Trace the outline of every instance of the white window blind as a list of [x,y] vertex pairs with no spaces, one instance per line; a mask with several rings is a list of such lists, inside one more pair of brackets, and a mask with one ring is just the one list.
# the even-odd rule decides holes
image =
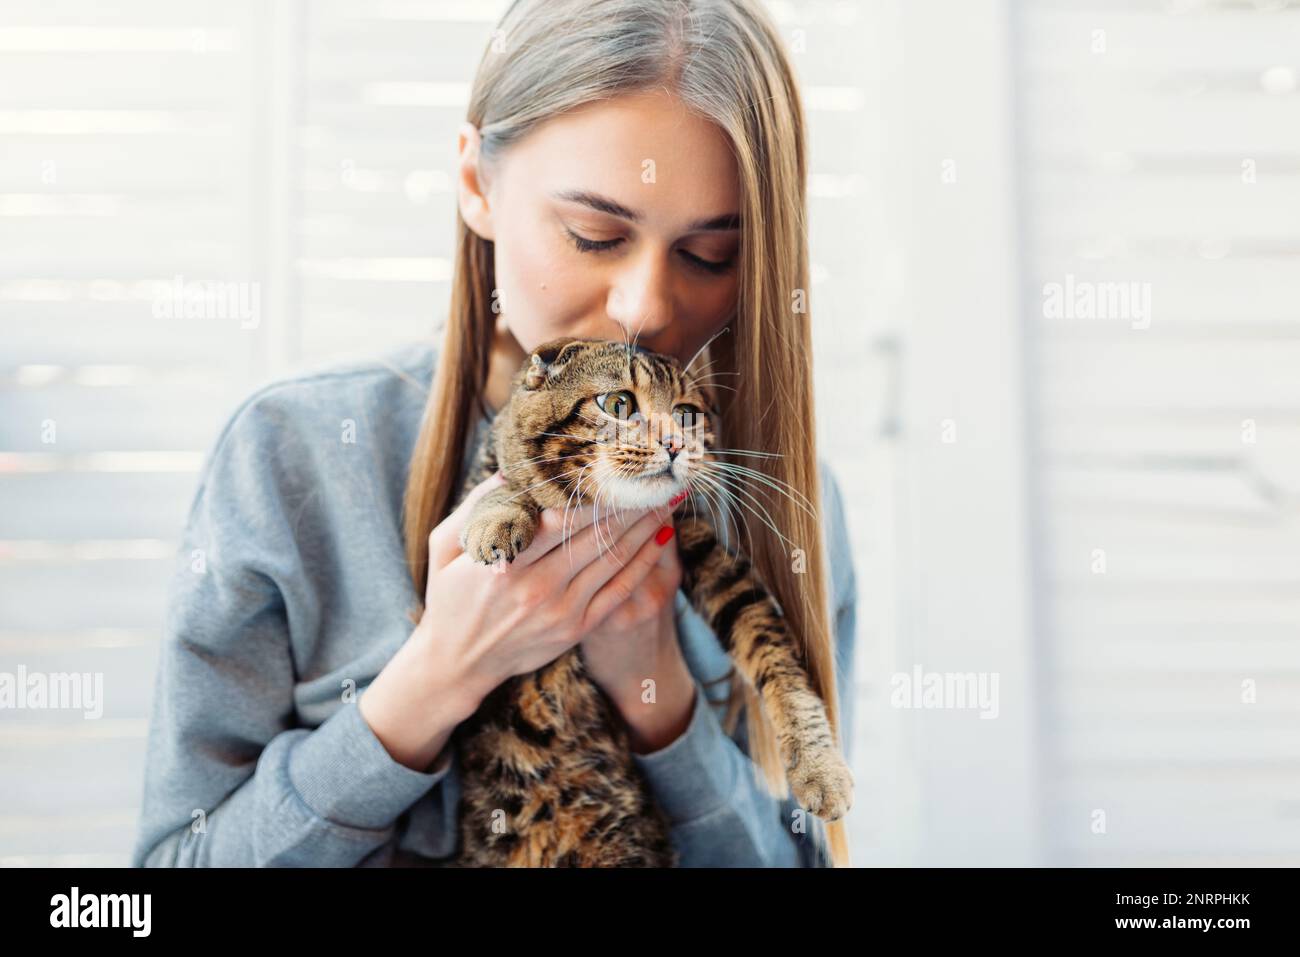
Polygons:
[[[1300,548],[1300,310],[1300,9],[1292,2],[1044,2],[1016,3],[1024,271],[1037,503],[1045,721],[1042,745],[1049,856],[1064,864],[1293,864],[1300,854]],[[1066,313],[1051,301],[1070,284],[1076,308]]]
[[[446,312],[453,236],[455,137],[479,56],[505,3],[443,0],[279,0],[124,0],[120,2],[9,0],[0,11],[0,599],[0,668],[104,673],[105,716],[96,722],[52,711],[6,713],[0,729],[0,864],[124,864],[133,839],[166,587],[199,466],[226,415],[259,382],[303,365],[366,356],[427,336]],[[786,39],[807,45],[795,57],[807,100],[812,140],[813,308],[825,453],[849,495],[850,523],[860,542],[888,540],[888,498],[853,496],[853,488],[888,485],[888,456],[867,457],[887,378],[873,342],[896,333],[873,306],[889,291],[879,267],[862,269],[863,241],[883,250],[885,234],[870,194],[879,188],[867,124],[881,96],[859,51],[879,42],[856,3],[770,3]],[[860,662],[891,607],[879,601],[861,605]],[[864,545],[857,558],[861,582],[888,559],[888,547]],[[859,757],[878,745],[860,707]]]

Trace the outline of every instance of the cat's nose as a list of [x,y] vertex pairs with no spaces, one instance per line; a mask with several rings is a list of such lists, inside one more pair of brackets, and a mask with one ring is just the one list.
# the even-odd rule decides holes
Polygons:
[[675,435],[670,435],[662,438],[660,444],[668,451],[670,462],[681,452],[683,445],[681,438]]

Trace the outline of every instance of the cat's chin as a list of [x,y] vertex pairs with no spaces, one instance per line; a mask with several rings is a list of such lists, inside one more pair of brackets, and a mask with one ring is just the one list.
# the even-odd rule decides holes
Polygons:
[[619,508],[649,508],[665,505],[675,496],[686,489],[686,483],[670,472],[662,472],[649,476],[631,478],[617,477],[606,477],[601,483],[601,501],[610,503]]

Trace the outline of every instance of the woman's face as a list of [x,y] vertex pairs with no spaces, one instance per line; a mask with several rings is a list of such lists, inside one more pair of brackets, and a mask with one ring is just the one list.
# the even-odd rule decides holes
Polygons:
[[590,104],[547,121],[505,151],[497,167],[484,171],[486,183],[476,173],[478,134],[469,123],[462,128],[459,200],[462,216],[472,230],[494,243],[497,292],[503,322],[525,353],[551,338],[570,336],[632,341],[687,362],[731,317],[736,297],[740,235],[738,177],[728,141],[717,126],[688,112],[677,99],[660,90]]

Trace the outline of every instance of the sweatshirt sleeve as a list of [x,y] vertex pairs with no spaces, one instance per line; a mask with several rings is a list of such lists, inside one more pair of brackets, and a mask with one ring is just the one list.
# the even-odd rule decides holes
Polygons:
[[293,451],[290,429],[280,429],[273,403],[249,401],[233,416],[205,462],[171,583],[150,722],[141,817],[131,860],[133,866],[354,866],[394,839],[398,816],[455,770],[453,741],[426,772],[395,762],[362,717],[354,696],[343,700],[315,727],[300,726],[294,705],[295,667],[289,620],[281,584],[302,572],[294,532],[286,513],[312,478],[309,463]]
[[[799,806],[792,796],[778,800],[767,791],[749,754],[743,708],[735,739],[725,733],[702,684],[697,677],[694,711],[689,726],[677,739],[656,752],[632,755],[671,824],[671,836],[682,867],[828,867],[810,833],[796,833],[793,824]],[[834,628],[842,751],[851,758],[853,659],[856,611],[854,576],[838,486],[829,476],[827,534],[830,550],[828,573],[834,574]]]

